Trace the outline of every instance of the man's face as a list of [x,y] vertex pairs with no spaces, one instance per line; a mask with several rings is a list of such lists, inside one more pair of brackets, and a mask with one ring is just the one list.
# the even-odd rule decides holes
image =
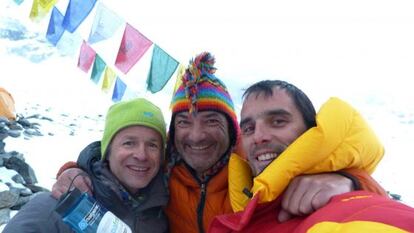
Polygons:
[[195,170],[199,174],[201,174],[217,162],[226,151],[230,144],[228,122],[224,114],[213,111],[200,111],[195,117],[187,112],[178,113],[174,120],[175,135],[174,142],[177,150],[187,164]]
[[307,130],[302,115],[295,105],[293,100],[283,89],[273,88],[273,96],[265,97],[263,93],[259,94],[256,98],[256,93],[253,93],[244,101],[241,112],[241,118],[242,144],[249,163],[255,176],[259,174],[275,159],[297,138]]
[[109,165],[111,171],[129,192],[134,193],[140,189],[146,187],[149,183],[156,175],[160,167],[161,158],[163,150],[163,147],[161,135],[156,131],[150,128],[142,126],[133,126],[120,130],[115,136],[112,141],[110,146]]

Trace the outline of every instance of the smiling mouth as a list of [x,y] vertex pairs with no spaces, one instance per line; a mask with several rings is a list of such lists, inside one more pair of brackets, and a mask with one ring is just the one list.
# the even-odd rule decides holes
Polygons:
[[209,148],[209,145],[197,146],[192,145],[188,145],[189,148],[193,150],[200,151],[205,150]]
[[141,167],[130,165],[131,166],[127,166],[127,168],[135,172],[146,172],[150,170],[150,168],[148,167]]
[[262,154],[257,157],[257,160],[260,161],[267,161],[272,160],[276,158],[277,158],[278,154],[274,153],[264,153],[266,154]]

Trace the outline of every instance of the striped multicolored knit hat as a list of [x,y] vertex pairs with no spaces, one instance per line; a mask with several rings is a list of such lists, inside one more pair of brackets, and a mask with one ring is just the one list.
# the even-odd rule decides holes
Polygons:
[[[174,122],[174,118],[177,113],[187,111],[195,115],[200,111],[216,111],[224,114],[228,118],[230,129],[230,141],[232,146],[235,146],[240,134],[240,130],[238,124],[233,102],[228,92],[226,87],[214,74],[216,70],[214,66],[215,60],[213,56],[207,52],[203,52],[191,61],[182,78],[182,82],[176,90],[173,96],[171,104],[172,114],[172,122]],[[169,133],[170,138],[173,138],[174,128],[173,124],[171,123]]]

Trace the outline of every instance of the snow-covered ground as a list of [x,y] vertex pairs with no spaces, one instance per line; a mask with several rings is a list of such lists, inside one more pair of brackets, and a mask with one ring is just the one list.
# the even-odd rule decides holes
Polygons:
[[[6,151],[16,150],[24,154],[27,162],[34,168],[40,185],[50,189],[54,181],[56,172],[64,162],[76,159],[79,152],[85,145],[94,140],[99,140],[103,126],[104,115],[111,102],[108,97],[101,92],[98,86],[91,82],[88,75],[76,68],[76,62],[78,50],[76,46],[70,49],[56,48],[46,42],[42,32],[23,23],[9,14],[4,15],[3,12],[12,11],[14,7],[4,8],[6,5],[2,2],[0,20],[0,62],[1,71],[0,85],[10,91],[15,99],[17,112],[25,116],[39,114],[52,119],[52,121],[39,120],[41,132],[45,135],[27,140],[23,137],[6,139]],[[373,175],[384,187],[392,193],[400,194],[404,202],[414,207],[414,186],[409,184],[414,176],[412,144],[414,140],[414,97],[408,83],[392,80],[374,79],[354,81],[343,86],[345,77],[341,77],[340,70],[331,76],[339,78],[331,80],[322,75],[320,79],[314,78],[318,75],[310,75],[312,81],[305,81],[295,78],[296,73],[291,74],[270,70],[267,77],[262,69],[257,76],[249,75],[251,80],[224,80],[228,85],[239,110],[241,102],[240,96],[247,83],[257,82],[261,77],[287,79],[302,88],[318,106],[331,95],[338,95],[359,109],[377,133],[386,148],[385,156]],[[164,108],[166,119],[170,119],[168,105],[173,82],[171,80],[165,90],[155,95],[142,93]],[[247,74],[256,74],[246,66],[238,69],[235,77],[245,68]],[[412,68],[412,63],[408,64],[413,57],[409,56],[406,65]],[[395,69],[395,75],[400,75],[401,70]],[[221,62],[219,66],[226,66],[227,62]],[[4,30],[5,28],[16,29],[11,31]],[[226,77],[232,77],[226,70]],[[345,70],[348,64],[342,64]],[[195,54],[188,54],[188,59]],[[26,29],[18,28],[24,25]],[[12,34],[17,31],[22,34]],[[11,33],[9,38],[5,33]],[[338,63],[344,61],[339,58]],[[297,70],[302,69],[298,65]]]

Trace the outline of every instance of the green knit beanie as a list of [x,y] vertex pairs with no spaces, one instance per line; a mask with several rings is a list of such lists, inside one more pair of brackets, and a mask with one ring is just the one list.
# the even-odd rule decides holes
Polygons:
[[166,124],[161,110],[155,105],[151,102],[143,98],[137,98],[132,100],[124,101],[119,102],[111,106],[108,111],[106,116],[104,133],[101,142],[101,150],[102,160],[104,160],[106,155],[107,149],[112,139],[116,134],[120,130],[127,127],[137,125],[145,126],[155,130],[161,135],[163,142],[164,146],[166,142]]

